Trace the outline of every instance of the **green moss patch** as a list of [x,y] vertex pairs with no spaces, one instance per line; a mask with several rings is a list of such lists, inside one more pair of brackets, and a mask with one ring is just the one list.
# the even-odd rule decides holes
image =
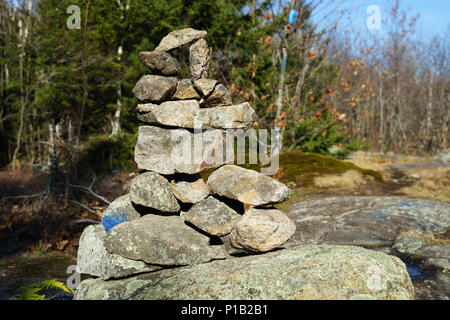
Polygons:
[[[290,152],[285,152],[280,155],[279,163],[280,169],[277,175],[272,176],[285,184],[293,181],[297,187],[310,187],[314,185],[314,178],[320,176],[334,174],[342,174],[350,170],[354,170],[364,175],[368,175],[373,177],[379,181],[383,181],[382,175],[377,171],[361,168],[350,162],[339,160],[331,156],[323,155],[312,153]],[[260,165],[253,165],[245,164],[239,166],[253,170],[260,171]],[[214,170],[210,169],[202,172],[202,177],[206,180]]]

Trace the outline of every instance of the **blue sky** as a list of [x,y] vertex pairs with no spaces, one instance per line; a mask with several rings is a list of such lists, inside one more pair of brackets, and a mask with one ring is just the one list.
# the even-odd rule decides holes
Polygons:
[[[420,15],[417,26],[417,36],[426,39],[430,36],[437,33],[444,34],[450,31],[447,26],[450,26],[450,0],[402,0],[402,8],[409,9],[409,17],[419,13]],[[347,0],[341,5],[335,7],[329,6],[333,11],[344,10],[345,19],[341,23],[347,28],[354,28],[362,32],[377,32],[376,30],[369,31],[366,26],[366,21],[369,16],[366,12],[367,8],[371,5],[378,5],[381,9],[381,18],[383,19],[386,14],[386,6],[393,1],[385,0]],[[328,8],[323,8],[324,13]],[[380,26],[383,28],[383,24]]]

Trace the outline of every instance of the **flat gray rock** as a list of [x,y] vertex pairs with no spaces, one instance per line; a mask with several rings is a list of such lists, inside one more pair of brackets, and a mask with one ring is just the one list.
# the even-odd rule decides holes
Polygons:
[[80,273],[99,277],[104,280],[116,278],[120,278],[144,272],[150,272],[161,269],[162,267],[154,265],[149,265],[141,261],[137,261],[124,258],[118,255],[109,253],[104,246],[104,241],[107,234],[101,225],[92,225],[85,228],[80,238],[77,259],[77,272]]
[[177,79],[174,77],[167,77],[156,75],[143,75],[139,80],[136,85],[132,90],[137,99],[141,101],[149,101],[155,103],[160,103],[164,101],[169,100],[176,89],[177,85]]
[[220,237],[229,234],[233,229],[241,217],[238,213],[221,201],[211,196],[206,199],[194,205],[186,212],[181,214],[183,218],[205,232],[211,235]]
[[[137,143],[135,149],[135,160],[140,170],[141,169],[152,171],[167,175],[177,173],[182,173],[193,174],[198,173],[206,169],[218,167],[226,163],[234,162],[233,155],[225,152],[228,148],[232,148],[232,141],[226,139],[225,131],[217,129],[213,130],[208,130],[203,132],[193,133],[185,129],[167,129],[151,126],[140,126]],[[195,144],[196,140],[198,143],[198,149]]]
[[267,252],[279,247],[285,243],[294,235],[296,228],[294,223],[281,211],[274,209],[257,209],[253,208],[248,210],[237,223],[230,236],[231,244],[236,248],[252,252]]
[[400,300],[409,300],[414,298],[414,290],[404,264],[398,258],[382,253],[351,246],[341,246],[313,245],[299,247],[272,252],[267,254],[228,259],[194,266],[162,270],[116,281],[86,280],[81,283],[74,298],[76,300],[226,300],[355,300],[359,299]]
[[117,225],[126,221],[131,221],[136,219],[140,217],[140,214],[136,211],[131,202],[130,194],[128,194],[118,198],[111,203],[102,214],[102,225],[108,233],[110,229]]
[[205,39],[200,39],[190,46],[189,62],[191,73],[191,77],[193,81],[199,80],[199,79],[207,77],[210,63],[209,48]]
[[200,99],[200,96],[195,89],[190,79],[183,79],[178,82],[176,91],[172,98],[178,100]]
[[195,40],[205,37],[208,33],[205,31],[196,30],[191,28],[186,28],[184,29],[176,30],[171,32],[166,36],[162,39],[156,50],[168,51],[182,46],[190,43]]
[[159,105],[155,104],[141,104],[137,106],[138,118],[139,120],[146,123],[195,129],[208,129],[212,128],[225,129],[229,129],[248,128],[256,119],[256,113],[247,102],[245,103],[223,107],[218,107],[213,109],[201,108],[197,100],[183,100],[179,101],[168,101]]
[[293,246],[301,244],[344,244],[359,245],[369,247],[392,246],[396,238],[403,232],[411,232],[441,234],[445,232],[450,224],[450,204],[429,201],[404,197],[336,197],[300,202],[294,205],[288,216],[293,220],[297,227],[297,231],[292,240],[288,243]]
[[177,76],[180,72],[181,69],[178,61],[168,53],[164,51],[145,51],[139,53],[139,59],[142,63],[150,68],[153,73],[162,75],[167,76]]
[[291,193],[290,189],[283,184],[272,178],[255,171],[243,168],[233,165],[225,165],[212,173],[208,179],[208,186],[213,193],[233,199],[237,200],[243,203],[256,206],[280,203],[288,199]]
[[155,172],[144,172],[146,173],[139,174],[132,182],[130,190],[130,198],[133,203],[146,207],[155,209],[164,212],[177,212],[180,210],[180,206],[173,193],[172,194],[171,186],[167,179]]
[[186,265],[208,262],[214,259],[225,259],[225,251],[223,246],[209,246],[210,238],[196,231],[185,224],[183,219],[179,216],[163,216],[148,214],[139,219],[121,224],[113,229],[111,231],[105,239],[105,246],[110,253],[114,253],[126,258],[134,260],[143,261],[147,263],[167,266]]
[[196,181],[192,182],[182,181],[175,183],[171,184],[172,191],[177,199],[184,203],[189,203],[194,204],[199,202],[206,198],[209,194],[209,190],[205,182],[201,178]]

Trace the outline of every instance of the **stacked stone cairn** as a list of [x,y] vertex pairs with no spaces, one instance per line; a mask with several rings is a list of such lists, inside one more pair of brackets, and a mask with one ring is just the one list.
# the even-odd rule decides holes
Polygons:
[[[127,277],[135,274],[153,272],[162,269],[205,263],[218,259],[236,259],[244,254],[266,253],[280,247],[292,237],[295,231],[295,225],[286,215],[272,206],[289,199],[290,191],[284,184],[258,172],[231,165],[234,159],[228,155],[215,156],[226,150],[219,145],[234,143],[225,139],[225,129],[246,129],[256,120],[255,113],[248,103],[233,105],[230,93],[225,86],[207,77],[210,63],[210,51],[204,38],[208,32],[187,28],[169,33],[154,51],[140,53],[139,57],[142,63],[150,68],[153,74],[142,76],[132,91],[141,103],[137,107],[138,119],[148,125],[139,127],[138,140],[135,149],[135,160],[141,172],[132,182],[129,193],[113,201],[103,213],[102,224],[87,226],[80,239],[77,266],[77,271],[107,280]],[[176,161],[184,149],[183,139],[176,139],[172,137],[187,137],[189,141],[195,141],[195,135],[203,135],[202,154],[190,162]],[[190,79],[178,79],[181,69],[179,62],[169,52],[189,44]],[[205,183],[199,173],[210,168],[217,168]]]

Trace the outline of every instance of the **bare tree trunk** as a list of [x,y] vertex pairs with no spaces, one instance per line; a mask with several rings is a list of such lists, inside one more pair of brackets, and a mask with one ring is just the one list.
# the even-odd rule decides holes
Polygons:
[[65,188],[65,200],[68,201],[70,190],[70,186],[69,188],[70,182],[71,164],[73,145],[73,139],[72,120],[70,119],[69,118],[68,131],[67,153],[66,167]]
[[428,100],[426,106],[426,118],[425,133],[424,138],[429,142],[424,144],[423,146],[426,152],[430,152],[431,148],[432,148],[433,132],[432,114],[433,106],[433,94],[434,78],[434,74],[431,70],[430,73],[430,77],[428,91]]
[[24,65],[23,67],[24,62],[25,52],[24,53],[25,45],[23,28],[21,20],[19,20],[19,26],[20,30],[19,35],[21,43],[21,52],[19,57],[19,61],[20,87],[20,101],[21,105],[20,110],[20,114],[19,127],[16,140],[16,145],[15,149],[13,153],[12,162],[12,170],[15,171],[16,167],[17,158],[21,145],[24,122],[25,102],[25,96],[24,77],[23,73]]
[[50,193],[53,186],[56,183],[58,171],[58,162],[54,138],[55,130],[52,124],[49,124],[49,160],[50,174],[47,186],[47,192],[49,192]]
[[448,125],[449,121],[450,105],[450,91],[448,91],[446,95],[447,96],[446,99],[444,107],[444,116],[442,124],[442,131],[443,137],[442,141],[443,149],[446,149],[448,146]]

